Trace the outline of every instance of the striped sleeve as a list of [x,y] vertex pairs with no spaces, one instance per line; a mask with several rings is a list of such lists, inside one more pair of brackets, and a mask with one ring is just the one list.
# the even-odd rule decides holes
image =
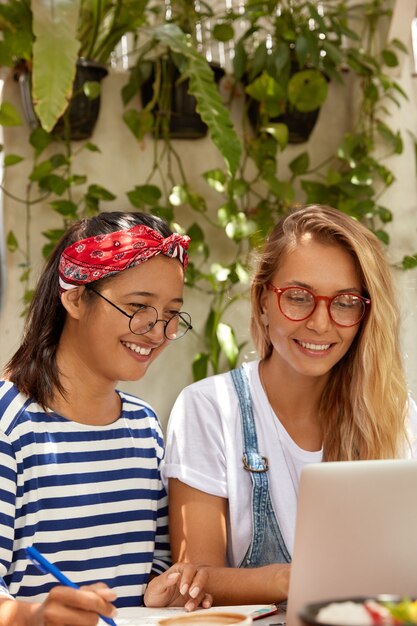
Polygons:
[[0,499],[1,503],[0,512],[0,578],[1,582],[0,589],[1,594],[7,593],[7,586],[3,579],[10,567],[13,555],[14,526],[15,522],[17,478],[16,461],[12,447],[6,435],[0,430]]

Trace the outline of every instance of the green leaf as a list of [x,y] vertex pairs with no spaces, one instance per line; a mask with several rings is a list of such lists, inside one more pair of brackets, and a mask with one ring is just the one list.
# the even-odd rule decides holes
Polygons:
[[250,183],[243,179],[236,179],[231,181],[230,186],[230,191],[232,194],[233,198],[240,198],[245,196],[250,190]]
[[286,181],[282,181],[278,180],[275,176],[269,176],[264,179],[268,185],[268,186],[271,191],[276,197],[284,202],[289,206],[294,201],[295,195],[295,191],[291,184]]
[[42,248],[42,255],[44,259],[48,259],[50,255],[54,249],[56,245],[56,243],[47,243],[49,244],[45,244]]
[[152,206],[157,205],[162,195],[161,190],[157,186],[144,184],[146,185],[141,185],[135,186],[134,190],[127,193],[128,198],[130,202],[134,207],[142,209],[148,206]]
[[226,282],[229,276],[230,272],[230,268],[224,266],[219,263],[213,263],[210,269],[210,272],[217,282]]
[[199,194],[194,192],[189,188],[187,186],[187,201],[191,208],[198,212],[203,213],[207,211],[207,204],[205,198]]
[[225,231],[227,236],[231,239],[238,241],[248,237],[256,231],[257,227],[255,223],[251,220],[247,218],[243,212],[240,212],[230,217],[230,221],[226,224]]
[[0,125],[7,127],[21,125],[22,122],[19,114],[15,107],[11,103],[7,102],[2,102],[0,106]]
[[83,85],[83,92],[89,100],[93,100],[98,98],[100,95],[101,91],[101,87],[99,82],[97,81],[86,81]]
[[68,181],[71,187],[78,186],[85,184],[87,181],[87,176],[85,175],[80,175],[75,174],[68,176]]
[[277,108],[277,114],[282,110],[282,106],[278,107],[278,102],[285,100],[285,94],[281,85],[271,77],[265,70],[260,76],[259,76],[245,88],[246,93],[259,102],[265,102],[270,101],[276,104]]
[[43,178],[47,176],[52,172],[54,168],[51,159],[46,160],[37,164],[32,171],[29,177],[33,182],[39,181]]
[[15,252],[19,247],[17,239],[13,231],[9,231],[6,241],[7,249],[11,252]]
[[369,186],[373,184],[373,177],[371,172],[369,168],[365,165],[361,165],[352,170],[350,177],[352,184],[357,185],[362,185]]
[[389,67],[397,67],[399,62],[398,63],[398,58],[396,54],[391,50],[386,49],[382,51],[382,57],[385,64]]
[[321,106],[327,98],[328,88],[328,84],[322,73],[316,70],[304,70],[293,75],[288,84],[288,99],[295,108],[303,112],[307,112],[315,110]]
[[188,193],[186,187],[182,185],[177,185],[173,187],[169,196],[169,202],[174,206],[180,206],[186,204],[188,200]]
[[5,167],[9,167],[19,163],[23,161],[25,159],[24,158],[18,155],[13,154],[9,154],[5,156],[4,161],[4,165]]
[[256,76],[264,71],[267,64],[268,58],[268,51],[265,43],[261,41],[255,49],[252,56],[250,69],[249,74],[249,80],[252,80],[254,76]]
[[31,60],[32,56],[33,35],[32,30],[32,14],[29,0],[9,0],[0,3],[0,29],[2,33],[0,44],[0,65],[4,67],[16,67],[16,60],[27,62]]
[[237,207],[235,201],[229,199],[226,203],[219,208],[217,212],[217,216],[219,224],[222,228],[226,228],[227,224],[231,220],[233,216],[237,214]]
[[[160,217],[170,224],[173,229],[177,231],[177,229],[173,227],[174,214],[172,206],[166,206],[154,205],[149,208],[149,212],[153,215]],[[179,228],[178,232],[180,232]]]
[[141,109],[139,112],[135,109],[131,109],[123,112],[123,120],[138,141],[142,140],[147,133],[152,131],[154,124],[154,118],[151,112],[146,109]]
[[206,353],[200,353],[195,356],[192,364],[193,380],[197,381],[207,377],[208,371],[209,355]]
[[414,255],[410,256],[408,255],[404,256],[403,260],[402,261],[402,265],[403,269],[412,269],[416,267],[417,267],[417,253]]
[[303,152],[294,159],[289,163],[290,170],[292,171],[294,175],[301,175],[306,173],[309,169],[310,161],[308,152]]
[[380,229],[374,231],[379,240],[383,242],[384,244],[388,245],[389,243],[389,235],[387,232]]
[[233,71],[236,81],[240,81],[245,73],[247,61],[247,54],[244,46],[242,41],[239,41],[235,48],[235,55],[233,59]]
[[378,120],[377,127],[378,132],[383,139],[392,146],[393,149],[396,154],[401,154],[403,151],[403,144],[401,136],[399,132],[395,133],[384,123]]
[[390,43],[404,54],[408,54],[408,49],[406,45],[400,40],[399,40],[396,38],[394,38]]
[[59,196],[60,196],[68,189],[69,185],[68,181],[64,177],[54,174],[50,174],[50,175],[43,177],[39,181],[39,185],[41,189],[49,191]]
[[51,244],[55,245],[61,238],[65,232],[65,230],[61,229],[49,229],[47,230],[42,232],[42,234]]
[[235,272],[240,283],[245,284],[249,284],[250,280],[250,274],[246,268],[238,261],[237,261],[235,265]]
[[304,35],[300,35],[296,40],[295,45],[295,50],[296,54],[300,67],[304,67],[307,58],[309,53],[309,46],[308,39]]
[[73,202],[69,200],[57,200],[50,203],[51,208],[66,219],[74,220],[77,219],[77,205]]
[[191,239],[192,243],[197,243],[204,242],[205,239],[204,232],[199,224],[194,222],[187,230],[187,234]]
[[97,184],[93,184],[88,186],[87,195],[93,198],[106,201],[111,201],[116,199],[116,196],[105,188]]
[[229,367],[233,369],[236,365],[239,351],[234,331],[230,325],[220,322],[217,327],[216,331],[216,335],[220,345],[222,351],[225,355],[227,359]]
[[224,192],[227,180],[227,178],[223,170],[219,169],[214,169],[203,173],[203,177],[207,182],[212,189],[214,189],[220,193]]
[[414,153],[414,168],[415,174],[417,177],[417,137],[410,131],[409,130],[409,134],[411,138],[413,143]]
[[150,31],[155,38],[175,53],[181,56],[184,61],[184,67],[181,72],[182,76],[189,79],[189,91],[196,99],[198,112],[208,128],[212,141],[219,150],[226,162],[229,172],[232,176],[236,173],[240,160],[242,148],[231,119],[229,111],[224,104],[214,81],[214,74],[205,58],[195,49],[191,40],[175,24],[165,24]]
[[86,142],[83,147],[87,150],[91,152],[97,152],[101,153],[101,151],[99,147],[97,145],[90,142]]
[[392,221],[393,217],[392,211],[385,207],[379,205],[378,210],[378,215],[382,222],[384,223],[388,223]]
[[29,140],[30,144],[34,147],[37,155],[38,156],[50,145],[53,139],[50,133],[46,132],[42,127],[38,127],[31,132]]
[[80,6],[80,0],[56,0],[52,3],[48,0],[32,0],[31,4],[33,15],[33,31],[35,38],[33,46],[32,91],[35,111],[43,128],[49,133],[67,108],[72,92],[76,69],[76,64],[80,43],[77,38],[77,29]]
[[260,131],[266,132],[273,137],[278,144],[283,151],[288,144],[289,134],[288,125],[281,123],[270,123],[264,126],[261,126]]
[[234,31],[233,27],[229,24],[225,23],[216,23],[212,31],[212,35],[214,39],[220,42],[227,42],[234,39]]

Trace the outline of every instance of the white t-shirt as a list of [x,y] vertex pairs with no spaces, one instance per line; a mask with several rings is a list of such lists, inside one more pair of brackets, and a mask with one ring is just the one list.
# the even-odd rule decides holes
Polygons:
[[[169,478],[176,478],[188,485],[207,493],[228,499],[229,512],[227,545],[229,566],[238,566],[250,545],[252,533],[252,517],[251,508],[252,486],[250,473],[242,468],[243,442],[240,410],[232,379],[229,372],[204,379],[185,388],[176,400],[168,424],[165,461],[162,467],[162,478],[166,484]],[[249,381],[258,441],[259,454],[268,458],[269,466],[268,476],[271,499],[283,537],[291,555],[293,547],[299,478],[302,469],[306,464],[322,462],[322,451],[311,452],[302,449],[294,442],[283,427],[270,406],[259,377],[259,360],[243,364]],[[410,448],[404,456],[417,456],[417,406],[410,400]]]

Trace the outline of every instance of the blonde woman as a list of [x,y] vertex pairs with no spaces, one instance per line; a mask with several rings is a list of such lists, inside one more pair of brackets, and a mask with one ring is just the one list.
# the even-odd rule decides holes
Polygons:
[[417,456],[417,407],[408,395],[400,352],[399,319],[390,270],[377,238],[366,227],[341,212],[326,206],[310,206],[296,210],[277,224],[260,253],[252,284],[252,334],[260,358],[236,370],[200,381],[186,388],[176,401],[169,422],[164,478],[169,482],[170,534],[174,559],[227,567],[211,578],[207,587],[217,603],[270,602],[286,599],[294,534],[299,477],[303,468],[310,463],[339,460],[374,459]]

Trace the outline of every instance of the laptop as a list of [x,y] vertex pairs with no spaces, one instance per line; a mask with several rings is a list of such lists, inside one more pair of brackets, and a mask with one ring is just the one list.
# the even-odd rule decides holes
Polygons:
[[304,605],[311,602],[379,594],[396,594],[413,597],[417,597],[417,460],[376,460],[374,461],[334,462],[315,464],[306,467],[301,475],[293,556],[286,618],[287,626],[301,626],[298,614]]

